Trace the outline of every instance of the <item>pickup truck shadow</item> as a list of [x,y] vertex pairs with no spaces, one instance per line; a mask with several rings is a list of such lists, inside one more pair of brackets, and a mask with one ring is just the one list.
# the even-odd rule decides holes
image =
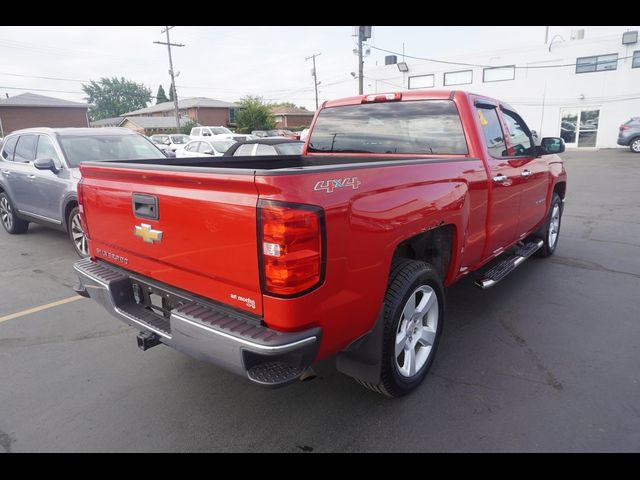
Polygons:
[[172,379],[180,385],[172,395],[183,396],[178,402],[188,401],[186,397],[197,399],[184,415],[200,417],[199,428],[206,429],[206,424],[214,425],[218,434],[229,430],[229,441],[201,446],[206,450],[230,450],[323,451],[412,449],[411,435],[422,438],[421,448],[437,446],[437,430],[450,428],[460,418],[480,418],[485,422],[506,403],[522,401],[539,392],[557,391],[562,385],[544,365],[514,324],[513,318],[532,307],[517,303],[526,285],[547,268],[540,259],[533,259],[511,274],[510,278],[492,289],[483,291],[475,288],[471,275],[449,289],[446,323],[438,354],[427,378],[419,389],[407,397],[393,400],[366,390],[350,378],[337,372],[332,358],[315,366],[317,378],[274,390],[261,389],[238,377],[174,352]]

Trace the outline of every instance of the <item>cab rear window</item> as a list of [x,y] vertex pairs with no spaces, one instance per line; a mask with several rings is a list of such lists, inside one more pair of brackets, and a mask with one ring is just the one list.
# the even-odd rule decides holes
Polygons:
[[459,114],[453,100],[423,100],[419,101],[374,103],[326,108],[321,111],[311,132],[308,148],[308,152],[327,153],[423,154],[467,154],[468,150]]

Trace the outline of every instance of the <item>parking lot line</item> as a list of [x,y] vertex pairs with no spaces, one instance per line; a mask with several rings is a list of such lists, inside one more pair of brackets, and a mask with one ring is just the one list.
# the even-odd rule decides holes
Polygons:
[[75,294],[74,296],[52,302],[41,306],[35,307],[11,314],[1,317],[0,318],[0,323],[27,315],[51,308],[68,303],[84,298]]

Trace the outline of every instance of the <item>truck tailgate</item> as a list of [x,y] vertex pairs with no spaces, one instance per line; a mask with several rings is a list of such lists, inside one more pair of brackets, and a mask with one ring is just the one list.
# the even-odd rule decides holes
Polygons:
[[258,265],[256,207],[258,195],[252,174],[186,172],[110,166],[82,165],[81,202],[83,206],[90,242],[90,255],[129,270],[165,283],[258,315],[262,314],[262,306]]

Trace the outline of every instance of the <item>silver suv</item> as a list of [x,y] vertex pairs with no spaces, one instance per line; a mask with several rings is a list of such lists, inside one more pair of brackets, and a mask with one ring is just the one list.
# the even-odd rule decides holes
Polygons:
[[81,256],[87,256],[87,244],[79,214],[77,195],[77,184],[80,178],[79,164],[83,161],[166,158],[164,154],[146,138],[126,128],[33,128],[15,131],[5,137],[0,149],[0,220],[5,230],[11,234],[26,234],[30,221],[68,232],[77,253]]
[[619,133],[617,143],[622,146],[629,146],[632,152],[636,153],[640,153],[640,117],[634,117],[619,127]]

